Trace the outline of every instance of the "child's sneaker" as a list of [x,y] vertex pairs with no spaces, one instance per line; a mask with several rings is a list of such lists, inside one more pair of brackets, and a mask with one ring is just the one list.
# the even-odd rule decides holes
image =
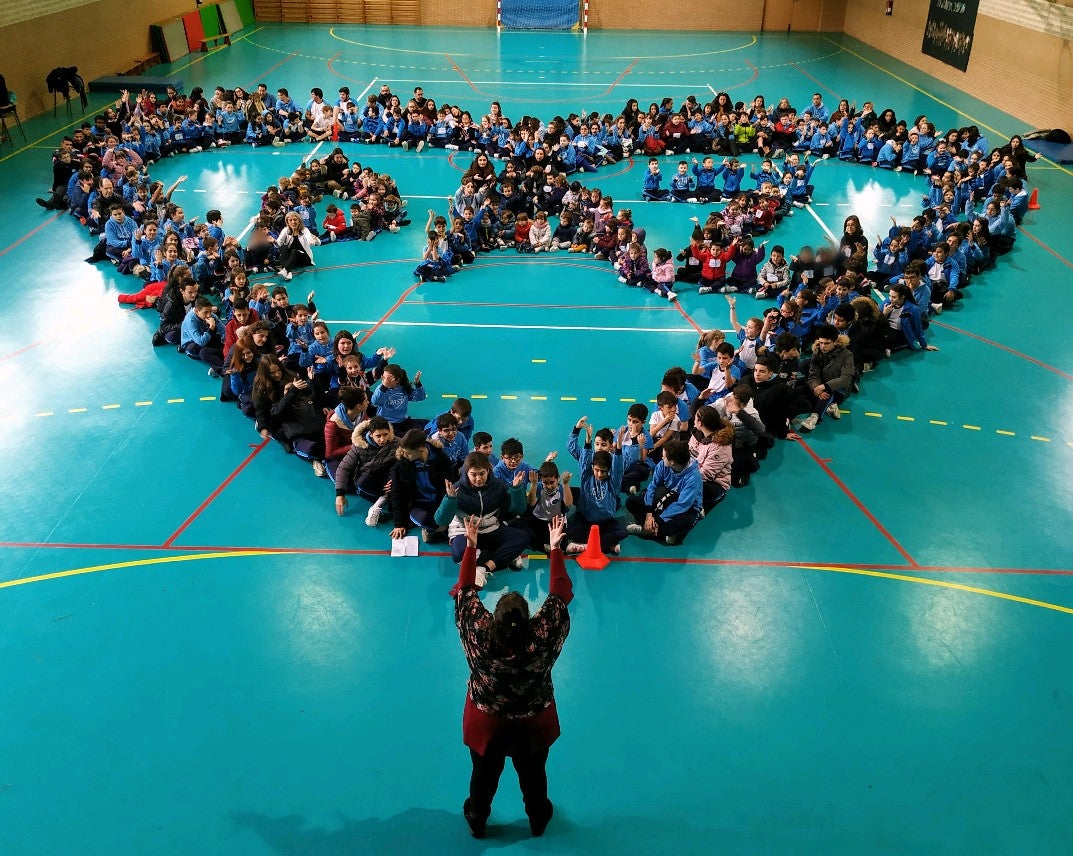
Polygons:
[[715,290],[712,286],[703,286],[698,289],[698,294],[705,295],[713,293]]
[[511,561],[510,566],[512,570],[523,570],[527,568],[529,564],[529,560],[528,556],[520,556]]
[[803,432],[810,432],[815,429],[818,423],[819,417],[817,413],[811,413],[800,424],[799,430]]
[[483,566],[477,566],[475,573],[475,585],[479,588],[484,588],[493,574],[487,570],[487,568]]
[[842,414],[839,404],[833,401],[827,408],[827,414],[832,418],[837,420],[841,418]]
[[719,289],[719,293],[724,294],[736,293],[738,290],[735,286],[731,285],[725,285]]
[[678,294],[673,291],[668,291],[666,294],[666,299],[671,302],[677,300]]
[[366,526],[375,527],[379,524],[381,517],[381,512],[386,503],[386,497],[381,497],[372,505],[365,519]]
[[570,555],[575,555],[584,552],[587,545],[576,542],[569,542],[562,550],[563,553]]
[[409,141],[405,141],[403,142],[402,142],[401,146],[404,151],[408,151],[410,146]]
[[626,526],[627,532],[632,535],[639,536],[643,535],[645,531],[643,525],[636,523],[631,523]]
[[425,140],[419,140],[416,146],[416,153],[421,153],[425,146]]
[[327,473],[324,463],[318,460],[314,460],[312,463],[312,467],[314,474],[317,478],[327,478]]

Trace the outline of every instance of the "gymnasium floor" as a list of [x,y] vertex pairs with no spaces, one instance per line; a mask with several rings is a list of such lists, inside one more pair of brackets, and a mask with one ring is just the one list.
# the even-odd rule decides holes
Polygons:
[[[1073,344],[1065,324],[1073,250],[1067,219],[1073,173],[1042,162],[1029,170],[1043,209],[1027,216],[1014,253],[974,282],[964,303],[931,327],[939,353],[897,357],[869,375],[842,420],[776,449],[749,488],[738,489],[676,550],[631,540],[606,571],[586,574],[574,565],[573,631],[554,674],[564,733],[548,763],[556,816],[543,839],[530,840],[515,781],[505,773],[485,842],[472,841],[460,814],[470,764],[459,734],[466,673],[447,593],[456,569],[442,553],[390,560],[387,529],[366,529],[362,502],[337,518],[330,485],[259,437],[195,363],[148,342],[155,314],[120,310],[114,294],[131,286],[106,265],[85,265],[91,242],[73,221],[32,204],[50,180],[49,154],[68,122],[48,116],[25,123],[29,145],[0,147],[0,268],[9,296],[0,307],[0,550],[4,559],[0,589],[0,853],[22,854],[586,853],[1070,853],[1073,782],[1073,544]],[[292,296],[313,290],[331,329],[363,330],[371,347],[393,344],[408,371],[422,370],[430,399],[414,411],[433,416],[458,394],[473,398],[478,429],[523,439],[530,462],[565,446],[570,425],[584,413],[598,425],[621,425],[629,401],[654,398],[664,368],[689,361],[698,328],[729,326],[724,298],[683,291],[679,308],[620,286],[603,264],[570,256],[491,255],[442,286],[412,284],[425,209],[443,210],[469,158],[350,147],[347,154],[396,177],[416,222],[400,234],[318,249],[316,270],[294,277]],[[176,66],[186,85],[286,86],[303,101],[310,87],[348,85],[356,96],[387,81],[402,97],[420,83],[428,96],[484,111],[495,97],[508,115],[568,113],[728,89],[737,98],[870,98],[910,118],[925,112],[939,127],[976,123],[993,143],[1026,129],[1020,122],[843,36],[575,34],[264,25],[246,30],[233,46]],[[816,204],[789,217],[771,238],[791,251],[839,233],[846,214],[859,214],[870,237],[916,212],[922,180],[827,161],[815,172]],[[152,173],[166,182],[190,175],[177,198],[191,216],[219,206],[231,235],[244,228],[262,191],[313,151],[306,145],[255,151],[243,147],[164,160]],[[648,229],[648,248],[684,246],[694,207],[639,203],[642,161],[588,176]],[[535,559],[527,571],[496,575],[488,603],[510,585],[537,605],[547,591],[547,562]]]

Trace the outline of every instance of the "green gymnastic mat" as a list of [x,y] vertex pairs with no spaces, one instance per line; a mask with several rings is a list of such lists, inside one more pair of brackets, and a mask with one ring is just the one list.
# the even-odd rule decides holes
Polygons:
[[243,27],[251,25],[255,21],[255,17],[252,0],[233,0],[234,5],[238,12],[242,22]]
[[243,28],[244,24],[239,11],[236,6],[234,0],[225,0],[218,4],[219,13],[223,23],[224,31],[230,34],[236,33]]
[[185,30],[182,18],[174,18],[151,25],[150,32],[153,47],[155,51],[159,53],[163,62],[172,63],[189,54],[190,50],[186,38]]
[[199,10],[204,34],[203,38],[209,39],[221,34],[222,30],[219,9],[216,4],[204,6]]

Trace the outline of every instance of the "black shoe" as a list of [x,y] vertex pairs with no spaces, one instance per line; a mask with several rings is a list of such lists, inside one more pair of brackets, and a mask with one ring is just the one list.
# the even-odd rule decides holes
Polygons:
[[152,346],[157,347],[166,344],[165,336],[163,332],[158,330],[152,335]]
[[53,210],[53,205],[50,200],[46,200],[42,198],[36,198],[35,200],[38,205],[47,210]]
[[479,818],[470,811],[470,800],[467,798],[464,803],[463,808],[463,814],[474,838],[481,839],[485,836],[486,819]]
[[529,821],[532,834],[535,837],[541,837],[545,830],[553,815],[553,804],[548,800],[546,813],[536,817],[530,816]]

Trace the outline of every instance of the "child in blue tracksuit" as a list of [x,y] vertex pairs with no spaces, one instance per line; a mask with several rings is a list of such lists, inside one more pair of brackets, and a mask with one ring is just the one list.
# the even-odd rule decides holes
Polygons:
[[415,373],[412,383],[403,368],[396,364],[388,364],[384,369],[381,381],[370,398],[370,404],[377,409],[377,415],[381,416],[391,424],[398,436],[413,428],[421,428],[426,420],[410,419],[408,411],[410,402],[418,402],[426,399],[426,392],[420,381],[421,371]]
[[186,314],[181,326],[179,349],[193,359],[201,361],[209,365],[209,375],[219,378],[224,366],[224,358],[214,305],[206,298],[198,297]]
[[[580,482],[575,494],[578,510],[567,531],[568,543],[564,552],[579,553],[584,550],[592,525],[598,526],[602,551],[606,554],[619,554],[619,543],[628,535],[626,528],[616,516],[623,477],[622,430],[611,452],[604,450],[594,452],[592,447],[593,429],[586,417],[582,417],[574,427],[568,443],[568,451],[579,462]],[[586,430],[586,438],[583,448],[578,443],[579,432]]]
[[729,199],[736,195],[740,190],[745,171],[736,158],[730,158],[723,161],[719,168],[715,172],[715,176],[724,175],[724,186],[721,193],[722,199]]
[[793,176],[787,194],[793,206],[800,208],[811,201],[811,197],[814,190],[813,185],[809,183],[816,165],[807,161],[797,165],[794,170]]
[[523,476],[523,483],[528,485],[530,478],[530,473],[536,469],[523,460],[524,450],[522,443],[515,438],[508,438],[502,442],[499,462],[493,466],[492,475],[509,486],[513,485],[515,478],[520,471]]
[[626,505],[635,522],[626,527],[630,534],[653,539],[669,545],[681,544],[688,533],[698,522],[702,508],[703,478],[696,462],[691,458],[688,444],[681,440],[670,440],[662,448],[662,459],[657,465],[644,496],[637,495],[627,498]]
[[776,187],[780,184],[780,175],[776,172],[770,159],[765,159],[761,164],[760,171],[750,171],[750,178],[754,180],[756,184],[756,188],[760,189],[765,182],[767,182]]
[[879,168],[900,171],[901,167],[900,162],[902,147],[902,143],[894,139],[886,141],[878,153],[875,159],[875,163]]
[[678,202],[698,201],[694,191],[697,182],[689,172],[689,165],[684,159],[678,163],[676,171],[670,181],[671,201]]
[[651,158],[643,181],[642,198],[648,201],[666,201],[670,195],[669,191],[660,187],[662,181],[662,177],[659,166],[659,161],[655,158]]
[[692,172],[696,179],[696,187],[693,195],[701,202],[719,198],[721,192],[714,186],[717,175],[713,160],[710,156],[705,156],[702,164],[698,164],[697,157],[692,157]]

